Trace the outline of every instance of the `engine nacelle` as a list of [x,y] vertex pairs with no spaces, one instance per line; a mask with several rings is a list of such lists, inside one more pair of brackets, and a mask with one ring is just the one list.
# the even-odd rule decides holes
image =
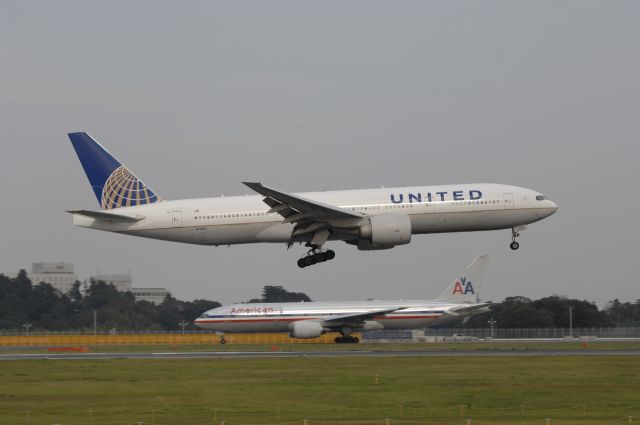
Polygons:
[[411,221],[409,216],[405,214],[382,214],[369,217],[368,221],[359,228],[358,250],[375,250],[390,249],[397,245],[409,244],[411,237]]
[[320,322],[308,320],[302,320],[294,322],[290,325],[290,329],[289,336],[295,338],[314,338],[318,337],[324,333],[324,328]]

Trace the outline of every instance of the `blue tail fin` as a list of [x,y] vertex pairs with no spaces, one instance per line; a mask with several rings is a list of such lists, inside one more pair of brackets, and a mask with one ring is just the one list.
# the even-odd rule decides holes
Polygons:
[[141,205],[155,202],[161,200],[157,195],[88,134],[83,132],[69,133],[69,137],[95,194],[103,210],[129,206]]

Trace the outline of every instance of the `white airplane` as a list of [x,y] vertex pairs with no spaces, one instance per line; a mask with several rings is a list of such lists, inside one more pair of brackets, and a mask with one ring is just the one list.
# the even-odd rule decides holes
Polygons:
[[557,210],[556,204],[535,191],[519,187],[497,184],[465,184],[298,193],[290,194],[252,182],[244,182],[260,196],[235,196],[164,201],[86,132],[68,134],[102,210],[72,210],[73,225],[112,232],[157,239],[203,245],[226,245],[265,242],[293,244],[297,242],[306,244],[309,249],[306,255],[298,260],[298,266],[303,267],[333,259],[336,252],[322,249],[327,241],[339,240],[355,246],[360,250],[382,250],[409,243],[413,234],[512,229],[511,250],[519,249],[517,238],[526,225],[546,218]]
[[436,300],[403,300],[381,301],[256,303],[236,304],[220,307],[207,311],[194,321],[197,326],[222,334],[220,342],[225,344],[224,333],[261,333],[288,332],[292,338],[315,338],[327,332],[339,332],[342,336],[335,338],[335,343],[358,342],[358,338],[350,333],[366,330],[399,329],[421,329],[434,324],[489,311],[489,303],[478,302],[479,277],[486,268],[488,255],[476,257],[459,278],[453,281]]

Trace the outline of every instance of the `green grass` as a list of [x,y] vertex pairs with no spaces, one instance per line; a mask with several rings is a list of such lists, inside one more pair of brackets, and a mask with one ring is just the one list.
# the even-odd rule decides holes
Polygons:
[[[119,425],[145,423],[192,425],[218,422],[222,419],[229,425],[302,423],[302,419],[310,419],[309,425],[324,423],[384,424],[384,418],[392,419],[391,424],[435,423],[464,425],[468,416],[477,424],[545,424],[544,418],[552,418],[552,424],[625,424],[629,415],[640,417],[640,360],[633,356],[600,356],[590,357],[447,357],[313,358],[309,357],[279,358],[176,360],[0,361],[0,424]],[[462,418],[460,404],[465,406]]]

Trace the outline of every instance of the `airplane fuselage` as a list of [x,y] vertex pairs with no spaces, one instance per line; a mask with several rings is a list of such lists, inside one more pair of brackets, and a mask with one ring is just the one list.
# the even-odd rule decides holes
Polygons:
[[[541,220],[556,211],[556,205],[535,191],[520,187],[496,184],[458,184],[452,185],[313,192],[295,194],[301,197],[369,216],[392,213],[409,215],[412,234],[418,234],[506,229],[521,226]],[[79,226],[156,239],[202,245],[227,245],[262,242],[281,243],[309,241],[313,234],[305,234],[293,237],[294,223],[287,222],[276,212],[269,212],[269,207],[263,202],[264,196],[252,195],[165,201],[142,205],[121,207],[113,212],[140,219],[131,223],[95,219],[86,216],[73,214],[73,223]],[[345,235],[337,233],[330,235],[329,240],[346,240]]]
[[248,333],[289,332],[293,323],[297,321],[322,321],[328,318],[344,315],[364,314],[368,312],[389,309],[399,306],[404,307],[390,313],[377,315],[353,330],[412,329],[422,329],[435,323],[458,317],[452,310],[458,307],[466,307],[470,305],[426,300],[396,300],[390,301],[315,302],[265,303],[235,304],[221,307],[205,312],[202,316],[195,320],[195,324],[201,328],[223,333]]

